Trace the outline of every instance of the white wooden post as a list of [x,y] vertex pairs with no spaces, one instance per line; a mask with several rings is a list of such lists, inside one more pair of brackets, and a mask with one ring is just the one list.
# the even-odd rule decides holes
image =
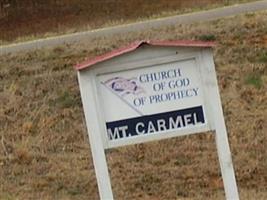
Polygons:
[[213,117],[213,120],[211,120],[212,125],[216,132],[216,143],[218,154],[219,160],[224,186],[226,198],[228,200],[238,200],[239,196],[234,172],[228,140],[226,128],[224,119],[218,87],[216,75],[215,68],[212,56],[212,52],[209,48],[208,50],[203,50],[203,58],[204,64],[202,73],[205,73],[205,84],[208,88],[209,94],[209,99],[210,111]]
[[95,101],[96,101],[95,97],[93,92],[87,92],[94,90],[92,82],[93,77],[87,74],[88,75],[82,76],[78,71],[78,77],[81,95],[83,105],[88,132],[91,149],[96,175],[100,197],[101,200],[113,200],[113,196],[112,191],[108,170],[105,154],[104,148],[101,136],[99,133],[101,133],[99,126],[99,122],[97,117],[98,115],[96,107],[90,106],[90,104],[96,105]]

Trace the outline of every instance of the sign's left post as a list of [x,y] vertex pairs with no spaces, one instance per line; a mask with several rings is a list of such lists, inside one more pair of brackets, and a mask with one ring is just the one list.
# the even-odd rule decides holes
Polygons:
[[105,153],[104,146],[101,136],[101,131],[99,127],[99,119],[95,116],[99,115],[97,113],[96,98],[92,92],[88,92],[94,90],[93,82],[94,78],[90,73],[82,73],[78,72],[78,77],[81,95],[85,116],[87,128],[93,159],[98,187],[101,200],[113,200],[113,196],[112,191],[110,179],[107,165]]

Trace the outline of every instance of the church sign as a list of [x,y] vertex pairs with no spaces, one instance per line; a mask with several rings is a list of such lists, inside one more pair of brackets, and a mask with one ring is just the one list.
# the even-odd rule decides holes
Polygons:
[[94,161],[101,199],[112,199],[113,197],[105,157],[105,149],[126,145],[203,132],[208,131],[215,131],[217,148],[227,199],[238,199],[238,194],[223,115],[218,88],[211,47],[215,45],[211,42],[191,41],[142,41],[83,62],[77,65],[78,75],[81,94],[92,152]]

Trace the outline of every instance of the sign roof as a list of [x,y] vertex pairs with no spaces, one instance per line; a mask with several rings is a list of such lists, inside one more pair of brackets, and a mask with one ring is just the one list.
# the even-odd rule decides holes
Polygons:
[[135,50],[145,44],[147,45],[156,46],[162,46],[171,47],[175,46],[184,47],[202,47],[204,48],[216,46],[214,42],[199,41],[187,40],[166,41],[154,41],[144,40],[142,41],[137,41],[132,43],[125,47],[120,48],[96,57],[88,59],[76,65],[75,64],[75,69],[78,70],[82,70],[90,67],[96,64],[113,58],[118,56]]

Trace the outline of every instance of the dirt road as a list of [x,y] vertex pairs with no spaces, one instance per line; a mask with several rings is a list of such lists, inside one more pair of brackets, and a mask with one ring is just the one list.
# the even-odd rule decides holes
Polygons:
[[186,24],[195,22],[213,20],[240,14],[250,12],[261,11],[267,9],[267,0],[263,0],[254,2],[214,9],[211,10],[192,13],[169,17],[146,21],[123,25],[112,27],[97,29],[92,31],[78,32],[77,33],[40,39],[32,41],[1,46],[0,49],[0,54],[11,53],[22,51],[28,51],[37,49],[45,47],[52,47],[68,43],[72,43],[84,40],[88,40],[103,36],[110,36],[114,34],[123,33],[128,33],[137,30],[139,31],[173,25],[176,24]]

